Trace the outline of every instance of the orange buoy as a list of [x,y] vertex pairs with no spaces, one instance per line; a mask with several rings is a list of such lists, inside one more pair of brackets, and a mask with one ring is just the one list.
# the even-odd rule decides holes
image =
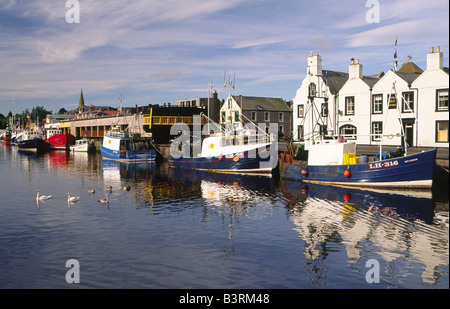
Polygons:
[[308,172],[308,171],[303,169],[301,172],[301,173],[303,176],[307,176]]
[[344,172],[344,176],[346,177],[350,177],[351,174],[349,170],[345,170]]

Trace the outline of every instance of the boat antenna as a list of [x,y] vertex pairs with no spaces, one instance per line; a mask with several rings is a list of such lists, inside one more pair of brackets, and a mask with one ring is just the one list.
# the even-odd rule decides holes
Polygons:
[[232,70],[231,73],[228,77],[228,82],[226,79],[226,71],[224,71],[224,88],[228,87],[229,93],[231,95],[232,90],[235,91],[236,85],[235,78],[236,74],[234,72],[233,80],[232,82],[231,77],[232,73],[233,74]]

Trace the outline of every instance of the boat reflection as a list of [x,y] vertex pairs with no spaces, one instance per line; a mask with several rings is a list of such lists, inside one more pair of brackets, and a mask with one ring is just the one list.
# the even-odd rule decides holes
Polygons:
[[[364,257],[379,259],[392,266],[397,261],[406,258],[412,258],[424,265],[421,275],[424,283],[432,284],[441,276],[436,269],[441,265],[448,265],[448,248],[449,244],[448,225],[448,218],[442,217],[442,213],[434,213],[431,193],[406,191],[402,192],[393,192],[371,191],[319,185],[309,185],[299,182],[280,180],[280,187],[281,195],[286,207],[289,211],[296,230],[304,242],[303,254],[309,261],[307,267],[310,271],[311,280],[319,285],[325,280],[326,272],[327,256],[339,246],[344,245],[346,251],[348,263],[354,265]],[[395,274],[389,279],[395,285]]]
[[103,174],[105,180],[111,180],[130,179],[147,179],[152,177],[153,173],[156,168],[156,162],[121,162],[110,160],[102,160],[101,165],[102,170]]

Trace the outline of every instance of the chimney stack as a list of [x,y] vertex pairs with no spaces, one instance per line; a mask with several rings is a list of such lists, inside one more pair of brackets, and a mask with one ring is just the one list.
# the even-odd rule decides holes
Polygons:
[[362,64],[359,63],[359,59],[356,59],[356,61],[353,57],[351,60],[351,63],[349,67],[349,79],[362,79],[363,77],[363,69]]
[[427,56],[427,70],[438,70],[443,69],[443,62],[444,64],[443,58],[443,54],[440,50],[440,46],[435,47],[437,48],[431,47],[430,52]]

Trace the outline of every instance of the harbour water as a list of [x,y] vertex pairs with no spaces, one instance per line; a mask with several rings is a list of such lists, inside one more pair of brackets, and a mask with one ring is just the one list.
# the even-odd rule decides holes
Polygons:
[[[22,154],[14,147],[0,144],[1,205],[0,210],[0,288],[62,288],[225,289],[389,289],[449,289],[449,211],[448,192],[392,192],[366,191],[297,183],[268,177],[212,174],[169,168],[166,164],[152,163],[130,164],[102,161],[100,154],[54,152],[41,155]],[[79,263],[79,283],[69,283],[66,276],[73,269],[65,264],[71,259]],[[108,204],[99,204],[98,199],[106,196],[105,186],[112,186]],[[36,202],[36,190],[53,197],[47,201]],[[81,197],[77,203],[68,204],[67,193]],[[95,188],[95,194],[88,194],[88,188]],[[122,190],[125,185],[131,186],[129,191]]]

